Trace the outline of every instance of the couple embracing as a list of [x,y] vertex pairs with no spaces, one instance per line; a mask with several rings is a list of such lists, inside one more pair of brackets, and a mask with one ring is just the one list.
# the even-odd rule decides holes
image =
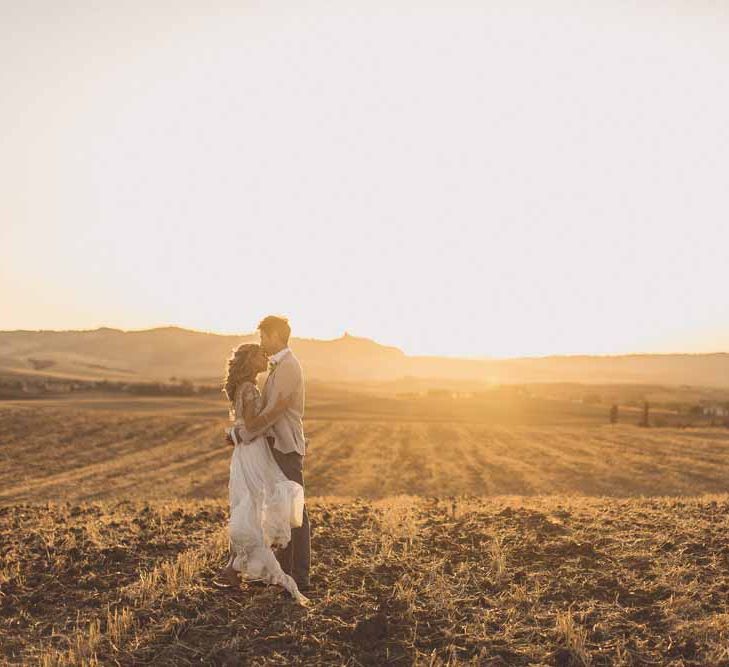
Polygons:
[[[304,391],[303,373],[299,362],[288,346],[290,327],[286,318],[268,316],[259,323],[260,345],[244,344],[238,347],[228,361],[224,390],[230,402],[230,414],[233,424],[226,432],[226,439],[234,447],[230,465],[229,495],[230,501],[230,551],[228,563],[218,576],[215,584],[221,587],[238,586],[241,580],[262,582],[283,586],[300,605],[309,602],[302,592],[309,588],[310,551],[309,521],[304,501],[303,463],[306,444],[303,431]],[[257,375],[269,370],[262,394],[258,389]]]

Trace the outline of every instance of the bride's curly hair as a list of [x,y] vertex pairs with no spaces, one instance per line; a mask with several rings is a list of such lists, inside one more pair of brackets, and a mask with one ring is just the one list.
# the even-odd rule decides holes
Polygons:
[[260,348],[259,344],[242,344],[232,351],[233,352],[227,363],[227,369],[226,376],[224,381],[223,390],[231,404],[231,409],[234,409],[236,391],[239,385],[246,381],[255,383],[257,373],[252,368],[251,361]]

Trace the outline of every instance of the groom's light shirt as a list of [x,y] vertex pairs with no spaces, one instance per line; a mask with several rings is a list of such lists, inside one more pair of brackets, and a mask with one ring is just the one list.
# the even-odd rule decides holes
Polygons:
[[270,426],[265,435],[274,437],[275,441],[274,447],[283,453],[297,453],[302,456],[305,454],[305,440],[303,431],[304,391],[303,371],[298,360],[290,348],[286,347],[269,358],[271,369],[263,390],[264,406],[263,415],[272,408],[281,396],[291,397],[291,404],[285,412],[277,421]]

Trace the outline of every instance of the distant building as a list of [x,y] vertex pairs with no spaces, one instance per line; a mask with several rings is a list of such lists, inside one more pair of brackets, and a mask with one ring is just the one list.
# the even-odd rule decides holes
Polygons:
[[710,405],[703,405],[703,415],[711,417],[729,417],[729,406],[723,405],[714,404]]

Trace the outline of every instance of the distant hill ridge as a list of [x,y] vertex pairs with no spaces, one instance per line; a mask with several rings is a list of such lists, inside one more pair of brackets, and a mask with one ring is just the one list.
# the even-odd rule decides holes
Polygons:
[[[292,338],[291,346],[301,361],[308,378],[334,382],[388,381],[408,377],[491,383],[568,382],[667,384],[729,387],[729,353],[697,354],[640,354],[609,356],[582,355],[503,359],[464,359],[437,357],[409,356],[397,348],[382,345],[372,340],[346,334],[334,340]],[[240,343],[257,341],[256,334],[226,335],[169,327],[135,331],[125,331],[105,327],[87,331],[0,331],[0,370],[115,380],[167,380],[171,377],[219,381],[231,350]]]

